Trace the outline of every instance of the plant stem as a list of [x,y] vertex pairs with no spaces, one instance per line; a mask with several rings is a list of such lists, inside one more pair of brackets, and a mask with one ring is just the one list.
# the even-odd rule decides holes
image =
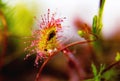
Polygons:
[[49,58],[45,60],[45,61],[40,68],[36,76],[36,77],[35,81],[39,81],[40,76],[43,69],[48,62],[51,58],[50,56]]
[[85,76],[85,75],[82,68],[80,67],[79,62],[74,56],[72,52],[67,48],[63,50],[64,55],[68,58],[70,63],[69,63],[71,68],[75,68],[78,73],[78,74],[80,78],[80,80],[83,80]]
[[[114,62],[114,63],[110,65],[102,71],[100,75],[104,75],[103,74],[111,69],[117,65],[120,64],[120,61],[118,61]],[[86,80],[90,79],[94,77],[94,75],[92,75],[88,77],[87,76]]]
[[39,81],[41,74],[42,71],[45,66],[51,58],[59,52],[58,50],[57,52],[56,52],[52,54],[50,54],[52,55],[48,57],[44,62],[40,68],[36,76],[36,77],[35,81]]
[[120,61],[118,61],[110,65],[101,72],[101,76],[103,74],[112,68],[120,63]]
[[1,10],[0,11],[0,18],[2,22],[4,28],[2,29],[4,30],[3,35],[3,42],[2,40],[3,44],[3,48],[1,56],[0,60],[1,58],[0,63],[0,67],[1,69],[4,63],[4,57],[6,53],[7,45],[7,30],[8,30],[6,18],[5,17]]
[[63,49],[70,47],[74,45],[83,44],[93,42],[97,40],[98,40],[98,39],[97,35],[93,34],[92,34],[95,38],[96,39],[90,40],[80,41],[71,43],[65,46]]
[[[95,36],[95,39],[91,40],[82,41],[74,42],[65,46],[61,46],[63,47],[61,48],[57,51],[52,54],[50,54],[52,55],[48,57],[42,65],[39,70],[36,76],[36,77],[35,81],[39,81],[40,75],[43,69],[50,59],[61,51],[64,52],[66,56],[70,59],[71,62],[75,64],[75,67],[78,72],[78,73],[80,76],[81,78],[81,70],[78,68],[80,68],[78,63],[79,63],[76,59],[72,53],[71,51],[70,53],[70,50],[68,50],[68,47],[70,47],[74,45],[81,44],[83,44],[95,41],[99,38],[95,35],[93,34],[91,34]],[[65,53],[66,52],[64,51],[69,51],[68,53]],[[82,78],[83,78],[83,77],[82,76]]]

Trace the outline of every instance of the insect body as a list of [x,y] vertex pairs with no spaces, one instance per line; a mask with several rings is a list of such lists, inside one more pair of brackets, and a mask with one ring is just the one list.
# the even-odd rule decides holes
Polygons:
[[55,37],[56,34],[55,31],[51,31],[49,35],[48,36],[48,41],[49,41],[54,37]]

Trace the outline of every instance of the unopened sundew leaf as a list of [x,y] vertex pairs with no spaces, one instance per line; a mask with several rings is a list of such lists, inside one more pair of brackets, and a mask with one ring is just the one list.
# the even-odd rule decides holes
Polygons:
[[85,34],[84,31],[80,30],[77,32],[79,36],[84,37]]
[[120,53],[118,51],[115,58],[116,61],[120,61]]

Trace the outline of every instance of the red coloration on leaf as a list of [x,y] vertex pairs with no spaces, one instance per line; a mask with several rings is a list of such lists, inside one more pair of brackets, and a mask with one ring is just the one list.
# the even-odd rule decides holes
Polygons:
[[61,37],[58,33],[62,31],[62,26],[61,24],[65,18],[56,18],[55,15],[56,15],[55,13],[51,14],[50,13],[50,9],[48,9],[48,11],[47,16],[45,13],[44,16],[41,16],[41,21],[39,23],[39,29],[38,29],[34,31],[32,37],[31,35],[32,41],[28,41],[30,42],[30,46],[29,46],[24,49],[31,52],[26,56],[26,58],[30,56],[32,54],[38,53],[36,55],[35,65],[36,64],[38,64],[38,61],[42,59],[44,59],[48,57],[56,51],[59,50],[60,47],[58,46],[60,46],[59,37]]

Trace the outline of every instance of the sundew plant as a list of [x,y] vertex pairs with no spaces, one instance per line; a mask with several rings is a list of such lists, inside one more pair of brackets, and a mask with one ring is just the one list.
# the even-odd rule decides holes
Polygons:
[[[0,81],[119,81],[120,79],[119,74],[120,76],[120,49],[119,44],[120,38],[118,39],[116,35],[114,37],[113,35],[111,39],[106,40],[103,35],[102,31],[104,27],[103,19],[105,10],[106,0],[100,0],[99,3],[98,13],[93,15],[91,26],[85,21],[78,17],[76,17],[72,20],[71,24],[64,25],[64,24],[69,18],[61,14],[62,16],[58,15],[59,11],[55,11],[50,8],[46,9],[46,13],[44,13],[41,15],[36,13],[42,9],[42,8],[38,9],[37,3],[33,3],[35,1],[34,0],[24,1],[18,1],[18,3],[13,5],[8,4],[9,2],[10,1],[6,2],[2,0],[0,0]],[[74,36],[71,31],[70,33],[71,37],[65,35],[64,31],[70,31],[64,28],[68,28],[73,26],[72,25],[73,23],[75,31],[74,33],[78,36],[78,40],[74,40]],[[29,2],[30,1],[33,2],[31,3],[27,3]],[[39,15],[40,17],[37,16]]]
[[[119,60],[117,59],[119,56],[118,52],[116,57],[117,61],[117,62],[114,63],[107,67],[103,66],[105,65],[100,65],[100,70],[97,71],[97,68],[92,61],[91,66],[91,67],[93,74],[93,76],[85,76],[82,70],[83,69],[80,69],[79,61],[77,59],[74,55],[73,52],[68,48],[75,45],[79,45],[87,43],[93,43],[89,45],[92,46],[96,52],[99,52],[96,46],[99,47],[99,45],[101,41],[102,37],[101,32],[103,26],[102,22],[102,18],[105,1],[106,0],[100,0],[100,4],[98,14],[94,16],[93,20],[93,24],[91,29],[86,23],[82,23],[81,25],[81,21],[78,19],[76,19],[74,23],[78,30],[78,32],[77,32],[79,36],[85,39],[85,41],[79,41],[73,42],[69,44],[66,45],[60,42],[60,38],[63,37],[61,33],[61,35],[59,34],[63,29],[62,22],[63,24],[65,20],[65,16],[64,18],[56,18],[56,14],[50,12],[50,9],[48,9],[48,13],[41,16],[41,20],[38,23],[39,29],[35,30],[32,35],[31,38],[34,39],[30,41],[30,46],[26,47],[25,50],[30,50],[29,54],[27,54],[26,58],[27,58],[32,54],[36,54],[35,64],[36,64],[37,66],[40,61],[44,61],[41,67],[40,68],[38,73],[37,73],[35,81],[39,81],[39,80],[41,77],[41,72],[46,64],[47,64],[50,59],[57,54],[59,54],[59,52],[61,52],[69,59],[69,63],[68,61],[70,67],[73,68],[76,70],[79,77],[78,81],[90,80],[91,81],[105,81],[110,79],[105,77],[108,75],[103,75],[107,72],[113,67],[119,63]],[[72,67],[71,66],[72,63]]]
[[35,64],[38,65],[38,62],[42,60],[44,60],[45,61],[42,66],[41,66],[39,71],[36,77],[36,81],[38,81],[41,72],[46,63],[50,60],[51,57],[60,52],[61,52],[66,55],[69,60],[74,64],[76,65],[74,66],[78,71],[79,75],[80,74],[79,65],[78,66],[77,61],[70,50],[69,50],[68,46],[69,47],[76,44],[82,43],[86,43],[88,41],[78,42],[80,41],[72,43],[67,45],[65,45],[59,41],[61,37],[62,37],[64,36],[60,35],[60,32],[62,32],[62,22],[64,22],[65,18],[66,17],[62,18],[55,18],[55,14],[50,14],[50,9],[48,9],[48,11],[47,16],[45,13],[44,16],[41,16],[41,20],[42,20],[39,24],[38,22],[39,29],[35,30],[32,35],[31,37],[33,40],[31,42],[30,46],[29,46],[25,48],[26,52],[27,50],[29,51],[30,49],[29,55],[28,53],[26,57],[27,59],[30,55],[35,53],[36,55]]

